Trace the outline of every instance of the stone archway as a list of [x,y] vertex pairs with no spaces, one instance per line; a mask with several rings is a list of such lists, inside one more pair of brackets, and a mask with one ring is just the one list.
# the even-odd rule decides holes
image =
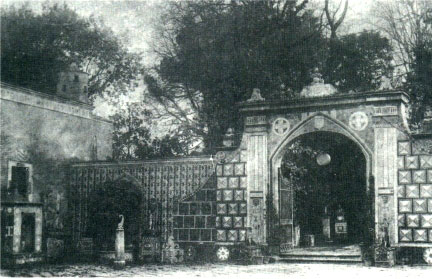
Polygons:
[[278,175],[278,169],[280,168],[285,149],[289,144],[302,135],[316,131],[331,132],[343,135],[354,142],[361,149],[366,161],[366,188],[369,189],[371,188],[370,182],[372,181],[373,160],[372,159],[373,153],[360,137],[359,137],[348,127],[343,123],[323,113],[315,113],[302,121],[295,126],[291,130],[274,150],[270,157],[269,171],[270,175],[270,183],[269,194],[273,199],[274,203],[278,204],[279,200],[278,193],[279,186]]
[[[373,227],[373,208],[371,192],[367,185],[368,177],[366,170],[366,157],[357,143],[340,133],[324,131],[313,131],[300,134],[285,145],[284,156],[281,167],[278,172],[278,181],[279,189],[268,189],[278,194],[279,202],[270,204],[276,207],[278,212],[277,216],[269,216],[269,235],[270,239],[277,232],[280,241],[286,245],[298,246],[300,239],[304,240],[305,235],[314,235],[315,245],[322,245],[357,244],[361,242],[371,242],[372,237],[368,229]],[[318,164],[316,156],[320,153],[325,153],[331,158],[325,166]],[[303,169],[295,175],[296,179],[290,181],[288,177],[300,169]],[[338,211],[344,220],[338,223],[336,219]],[[327,225],[322,225],[325,220]],[[342,231],[338,231],[342,226]],[[324,215],[328,216],[323,219]]]

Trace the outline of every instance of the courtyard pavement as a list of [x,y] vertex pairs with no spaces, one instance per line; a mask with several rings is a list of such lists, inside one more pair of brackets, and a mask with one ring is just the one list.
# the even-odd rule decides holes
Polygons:
[[132,277],[149,278],[153,277],[164,278],[232,278],[236,279],[241,278],[245,278],[249,279],[256,278],[321,278],[368,279],[378,278],[381,279],[390,278],[394,279],[405,278],[432,278],[432,266],[397,266],[392,268],[380,267],[367,267],[360,264],[351,264],[347,265],[343,264],[314,263],[308,264],[286,263],[274,263],[265,265],[210,264],[182,265],[159,265],[153,264],[138,266],[129,266],[122,270],[115,270],[111,266],[90,264],[58,265],[43,265],[39,267],[24,268],[13,271],[11,270],[1,270],[1,277]]

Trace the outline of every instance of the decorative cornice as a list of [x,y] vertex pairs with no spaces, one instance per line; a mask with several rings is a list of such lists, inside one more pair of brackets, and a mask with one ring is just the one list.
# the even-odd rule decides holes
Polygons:
[[263,101],[258,103],[244,102],[238,103],[239,108],[241,113],[250,114],[265,113],[269,111],[303,110],[310,108],[318,108],[322,109],[327,107],[356,106],[363,104],[384,104],[388,105],[404,103],[405,104],[409,102],[409,97],[405,92],[399,91],[382,91],[380,92],[368,92],[352,94],[340,94],[336,95],[310,98],[297,98],[289,100],[275,100]]
[[172,158],[162,159],[148,160],[126,161],[96,161],[74,162],[69,164],[69,166],[74,167],[81,167],[85,166],[92,167],[107,167],[112,166],[116,167],[121,166],[137,166],[151,164],[161,164],[159,165],[174,163],[182,164],[187,163],[202,163],[213,162],[213,157],[209,156],[195,156],[193,157],[186,157]]

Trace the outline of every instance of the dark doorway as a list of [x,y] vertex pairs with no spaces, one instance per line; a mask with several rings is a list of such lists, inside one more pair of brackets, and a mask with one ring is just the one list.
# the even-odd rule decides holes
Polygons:
[[[293,215],[293,231],[296,226],[300,234],[300,244],[308,241],[307,236],[313,236],[315,245],[337,243],[358,243],[364,241],[368,235],[367,231],[371,212],[367,197],[366,160],[360,148],[351,140],[341,134],[328,132],[315,132],[299,136],[288,146],[281,165],[281,176],[292,189]],[[281,214],[287,206],[280,204]]]
[[141,193],[139,188],[133,183],[127,180],[117,180],[119,181],[107,182],[100,188],[94,191],[91,195],[89,201],[89,225],[88,236],[94,238],[96,249],[100,251],[114,251],[115,240],[116,234],[116,230],[120,221],[119,215],[124,215],[124,223],[123,225],[125,237],[125,244],[126,250],[131,250],[133,251],[137,249],[140,234],[141,198]]
[[21,251],[30,253],[34,252],[35,248],[35,214],[33,213],[22,213],[21,235]]

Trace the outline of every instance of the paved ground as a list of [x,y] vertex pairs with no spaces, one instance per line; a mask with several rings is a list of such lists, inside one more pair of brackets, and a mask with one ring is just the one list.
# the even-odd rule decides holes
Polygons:
[[399,266],[392,268],[368,267],[361,265],[325,264],[303,264],[275,263],[274,264],[258,265],[211,264],[191,265],[157,265],[131,266],[121,270],[114,270],[111,266],[85,264],[65,265],[46,265],[38,267],[20,269],[15,271],[5,270],[1,270],[1,276],[16,277],[131,277],[139,277],[144,278],[148,277],[169,278],[235,278],[233,279],[245,278],[249,279],[256,278],[314,278],[323,279],[321,278],[370,279],[377,278],[382,279],[389,278],[393,279],[408,278],[432,278],[432,266]]

